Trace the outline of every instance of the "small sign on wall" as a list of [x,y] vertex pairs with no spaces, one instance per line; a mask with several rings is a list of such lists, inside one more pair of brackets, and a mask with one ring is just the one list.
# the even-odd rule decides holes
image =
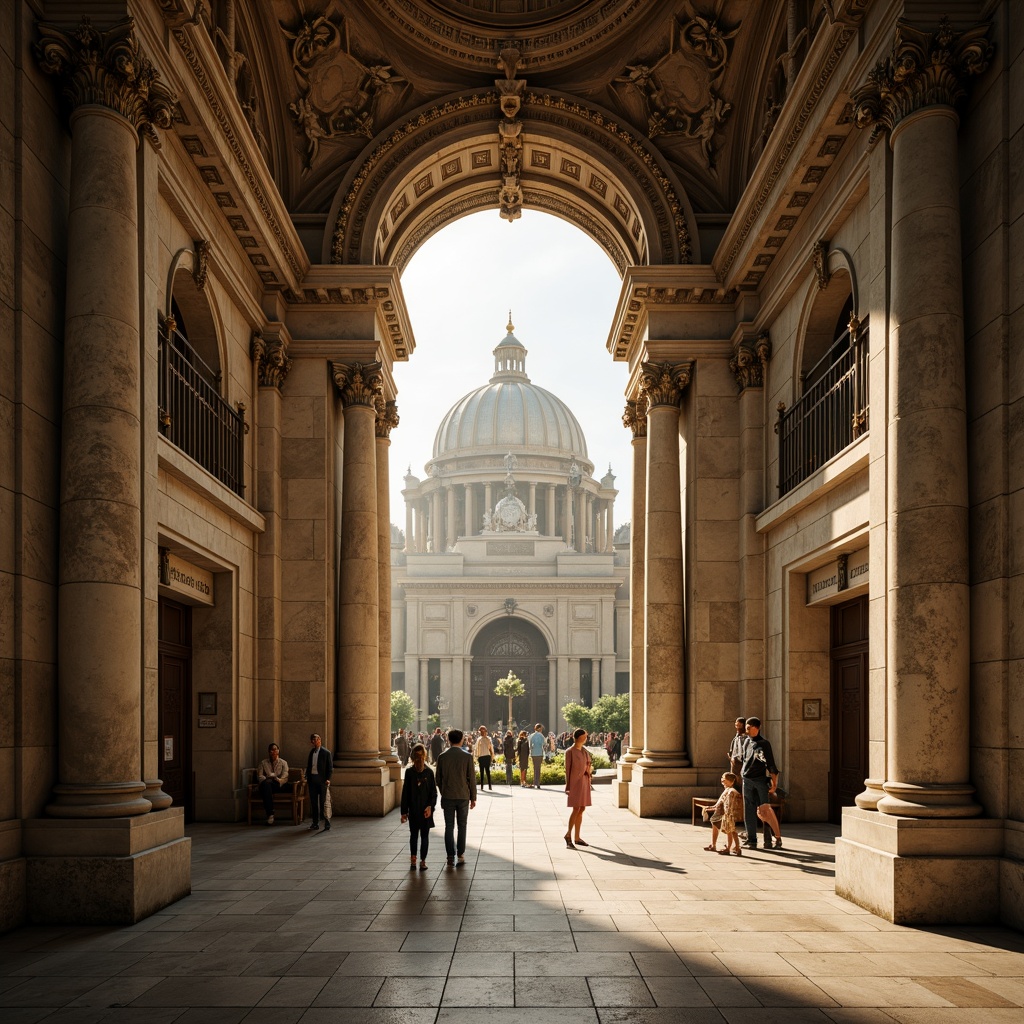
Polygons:
[[164,753],[163,760],[166,762],[172,762],[174,759],[174,736],[164,736]]
[[215,718],[199,718],[198,723],[198,728],[216,728],[217,722]]

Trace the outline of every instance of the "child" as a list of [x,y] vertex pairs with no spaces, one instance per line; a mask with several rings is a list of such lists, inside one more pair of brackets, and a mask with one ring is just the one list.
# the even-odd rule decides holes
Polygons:
[[[742,799],[735,787],[737,776],[731,772],[725,772],[722,777],[723,792],[715,805],[705,808],[703,812],[705,818],[710,817],[712,828],[712,842],[704,849],[727,856],[731,851],[738,856],[742,855],[736,823],[736,815],[741,811]],[[717,850],[717,843],[719,832],[724,833],[726,840],[726,847],[722,850]]]
[[405,772],[401,803],[401,821],[410,823],[410,870],[415,870],[417,858],[417,841],[419,837],[420,871],[427,869],[426,859],[429,843],[429,830],[434,827],[433,812],[437,802],[437,790],[433,770],[426,765],[427,750],[422,743],[416,743],[411,750],[412,765]]

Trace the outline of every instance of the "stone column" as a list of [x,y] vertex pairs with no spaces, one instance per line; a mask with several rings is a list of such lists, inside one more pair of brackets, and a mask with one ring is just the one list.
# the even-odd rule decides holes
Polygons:
[[612,553],[614,549],[614,517],[613,513],[614,499],[608,499],[606,503],[605,516],[605,528],[606,532],[605,545],[605,550]]
[[572,511],[573,495],[571,489],[566,486],[562,486],[563,500],[563,535],[565,542],[568,547],[572,547],[573,542],[572,525]]
[[529,492],[528,511],[530,515],[535,516],[536,514],[536,490],[537,486],[536,482],[529,482]]
[[464,505],[465,511],[465,532],[467,536],[473,536],[476,532],[475,513],[473,499],[473,484],[469,483],[465,485]]
[[396,402],[382,399],[375,407],[377,506],[378,617],[378,641],[379,753],[387,768],[392,782],[399,782],[401,778],[401,766],[391,747],[391,662],[392,658],[391,621],[391,583],[390,560],[391,545],[389,471],[390,431],[399,424]]
[[970,781],[970,601],[965,374],[957,103],[966,96],[968,79],[985,71],[992,52],[985,25],[957,34],[945,19],[933,34],[899,20],[891,54],[853,95],[856,125],[874,125],[872,137],[888,130],[892,154],[887,418],[871,428],[886,430],[886,637],[886,775],[880,799],[870,790],[843,812],[843,838],[837,842],[837,892],[897,922],[971,922],[999,903],[999,821],[962,821],[982,813]]
[[446,541],[445,550],[454,547],[458,534],[456,518],[456,506],[454,486],[448,486],[446,490]]
[[406,529],[405,527],[406,539],[405,550],[407,553],[415,550],[413,531],[413,505],[407,497],[406,502]]
[[547,484],[546,517],[546,525],[545,532],[547,536],[554,536],[555,532],[556,485],[552,484]]
[[493,513],[492,496],[492,486],[489,482],[484,485],[485,491],[484,504],[485,506],[484,511],[488,513]]
[[586,496],[584,490],[580,489],[574,494],[574,527],[575,531],[574,540],[574,547],[576,551],[581,552],[585,551],[585,539],[587,534],[586,525]]
[[376,404],[382,397],[381,363],[364,363],[332,363],[333,379],[341,397],[344,414],[344,436],[339,563],[335,763],[336,771],[335,810],[348,814],[385,814],[382,795],[390,774],[380,756],[378,531],[376,449]]
[[[647,431],[646,401],[628,401],[623,416],[623,424],[632,431],[632,518],[630,530],[630,740],[619,763],[630,765],[642,755],[645,738],[645,668],[644,647],[645,625],[645,529],[646,507]],[[630,778],[620,771],[620,780],[628,783]]]
[[433,553],[439,553],[444,551],[444,539],[445,539],[442,508],[442,489],[438,485],[431,496],[431,531]]

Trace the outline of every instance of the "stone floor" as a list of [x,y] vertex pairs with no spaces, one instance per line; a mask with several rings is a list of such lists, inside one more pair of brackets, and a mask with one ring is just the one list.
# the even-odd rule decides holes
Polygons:
[[338,819],[329,834],[292,826],[198,825],[193,827],[193,895],[136,926],[121,928],[26,928],[0,937],[0,1021],[128,1022],[321,1024],[527,1024],[556,1018],[562,1024],[671,1024],[685,1022],[979,1022],[1024,1021],[1024,934],[994,927],[913,929],[894,926],[837,897],[833,891],[834,827],[812,824],[787,828],[784,850],[725,857],[703,851],[710,832],[684,821],[642,820],[613,806],[610,787],[598,787],[583,830],[591,848],[571,852],[564,847],[565,794],[503,787],[484,793],[471,815],[465,867],[446,868],[441,830],[434,830],[428,872],[408,871],[407,830],[393,813],[383,820]]

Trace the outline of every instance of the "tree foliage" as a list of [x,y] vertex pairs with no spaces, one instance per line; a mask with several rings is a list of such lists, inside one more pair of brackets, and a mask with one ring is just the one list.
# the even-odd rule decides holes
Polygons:
[[520,678],[515,676],[510,668],[507,676],[497,681],[494,690],[495,695],[507,697],[508,701],[508,715],[507,722],[511,723],[513,718],[512,709],[513,698],[525,696],[526,691],[525,686]]
[[396,731],[401,728],[409,728],[420,714],[412,699],[405,691],[396,690],[391,692],[391,731]]
[[562,708],[562,716],[572,729],[583,728],[592,733],[614,731],[621,734],[629,729],[629,694],[615,695],[606,695],[600,698],[593,707],[589,707],[573,701]]
[[562,707],[561,712],[564,719],[572,730],[579,728],[586,729],[588,733],[598,731],[595,727],[595,718],[593,709],[576,702],[570,702]]

